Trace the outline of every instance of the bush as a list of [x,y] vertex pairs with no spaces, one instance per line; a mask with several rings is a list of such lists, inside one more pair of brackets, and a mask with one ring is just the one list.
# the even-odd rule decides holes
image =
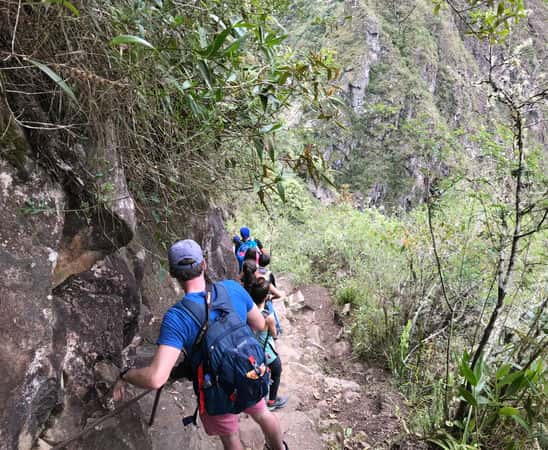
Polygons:
[[[497,260],[497,243],[488,238],[501,205],[488,206],[489,197],[466,185],[455,185],[448,182],[437,187],[448,192],[429,207],[433,230],[429,230],[429,211],[423,206],[401,217],[386,217],[374,209],[359,212],[346,202],[325,207],[307,196],[306,207],[299,209],[299,221],[294,220],[294,206],[277,202],[269,213],[250,207],[238,214],[238,225],[244,222],[273,249],[272,269],[293,274],[296,284],[319,283],[330,288],[339,304],[351,303],[352,307],[351,335],[354,351],[365,359],[379,361],[393,371],[413,408],[411,425],[425,434],[446,427],[446,420],[457,416],[457,406],[466,400],[472,415],[452,422],[460,445],[464,448],[472,442],[480,442],[494,449],[515,439],[521,443],[512,448],[521,448],[534,439],[533,430],[541,420],[539,414],[546,404],[545,390],[547,370],[534,359],[545,350],[546,301],[543,297],[543,275],[535,271],[542,254],[541,239],[531,240],[526,252],[531,262],[517,260],[516,267],[521,274],[516,291],[492,342],[488,359],[478,370],[485,368],[480,392],[467,385],[467,376],[474,381],[460,360],[463,350],[476,346],[483,327],[482,323],[493,308],[497,290],[492,288]],[[430,231],[435,235],[437,255],[444,282],[442,289]],[[505,398],[497,394],[500,383],[510,383]],[[449,441],[443,437],[435,440],[443,445]],[[510,420],[519,423],[519,428],[509,426]],[[500,374],[501,367],[510,372]]]

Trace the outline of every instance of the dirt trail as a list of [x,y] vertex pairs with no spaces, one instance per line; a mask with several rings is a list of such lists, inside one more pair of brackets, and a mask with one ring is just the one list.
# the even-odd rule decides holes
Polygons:
[[[290,449],[308,450],[329,449],[412,449],[420,447],[401,441],[402,422],[400,418],[405,412],[402,400],[395,387],[390,384],[390,374],[377,367],[367,367],[353,357],[341,325],[335,322],[332,304],[327,290],[318,286],[310,286],[293,292],[288,280],[280,278],[279,283],[280,287],[291,294],[286,298],[275,302],[283,328],[283,335],[277,340],[277,347],[282,359],[283,371],[279,394],[291,396],[287,406],[275,412],[281,422],[285,439]],[[193,413],[195,402],[190,384],[177,382],[164,389],[155,424],[149,431],[155,449],[170,450],[185,448],[194,450],[221,449],[220,441],[206,436],[201,427],[182,427],[181,417]],[[251,450],[263,450],[264,442],[258,426],[249,418],[242,415],[240,422],[240,436],[245,448]],[[153,396],[149,396],[140,402],[144,411],[151,411]]]

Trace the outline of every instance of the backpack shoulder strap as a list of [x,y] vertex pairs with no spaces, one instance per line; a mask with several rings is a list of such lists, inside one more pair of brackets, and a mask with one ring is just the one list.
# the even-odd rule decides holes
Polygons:
[[188,312],[190,316],[200,328],[192,347],[190,357],[191,358],[201,343],[204,337],[207,332],[209,319],[209,308],[211,305],[211,290],[207,288],[204,304],[202,305],[184,298],[181,302],[181,306]]
[[[209,309],[211,305],[212,290],[206,288],[206,296],[203,306],[189,300],[181,302],[182,305],[190,315],[192,319],[196,321],[200,328],[192,346],[190,355],[189,356],[191,363],[195,353],[201,345],[208,330],[209,314]],[[200,405],[200,397],[198,397],[198,404],[193,414],[183,418],[182,422],[185,427],[191,423],[197,426],[197,418]]]
[[185,298],[183,298],[180,304],[186,311],[190,316],[193,321],[200,327],[203,325],[205,318],[205,309],[203,305],[192,301]]
[[232,302],[228,293],[228,289],[219,282],[213,285],[216,295],[215,299],[212,303],[212,307],[216,310],[229,311],[233,311]]

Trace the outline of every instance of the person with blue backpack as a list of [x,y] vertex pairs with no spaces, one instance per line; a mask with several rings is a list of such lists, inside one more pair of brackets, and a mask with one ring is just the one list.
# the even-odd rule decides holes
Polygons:
[[206,282],[205,273],[207,266],[200,247],[194,240],[186,239],[172,245],[168,253],[170,273],[181,285],[185,293],[184,297],[165,313],[157,342],[158,346],[150,365],[142,368],[126,368],[121,371],[119,380],[114,387],[113,398],[117,400],[123,399],[126,382],[147,389],[160,389],[168,380],[181,353],[188,367],[198,401],[198,407],[194,415],[183,420],[184,424],[195,423],[198,412],[206,433],[219,436],[225,450],[243,450],[238,434],[238,413],[243,412],[249,414],[262,430],[269,449],[276,450],[287,450],[287,445],[282,439],[281,427],[278,419],[266,406],[264,397],[268,391],[269,377],[264,351],[252,330],[264,330],[265,319],[245,289],[234,280],[224,280],[209,286]]
[[247,251],[254,248],[258,250],[258,254],[265,252],[262,242],[258,239],[251,238],[251,232],[249,228],[244,226],[240,228],[240,236],[234,236],[233,239],[234,247],[234,251],[236,258],[238,262],[239,272],[241,272],[243,264]]

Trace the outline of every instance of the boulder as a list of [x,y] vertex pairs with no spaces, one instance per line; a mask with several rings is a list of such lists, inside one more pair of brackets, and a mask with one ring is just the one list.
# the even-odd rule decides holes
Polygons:
[[301,291],[296,291],[296,292],[289,295],[285,298],[286,308],[292,312],[294,312],[298,311],[304,307],[305,303],[305,299]]
[[[105,414],[110,400],[110,389],[122,363],[120,357],[122,350],[134,336],[137,324],[140,300],[133,277],[122,259],[116,256],[111,256],[95,264],[90,270],[71,278],[53,291],[52,304],[55,318],[52,331],[54,363],[61,377],[59,381],[59,400],[51,414],[43,438],[48,442],[61,442],[77,434],[89,418]],[[139,443],[144,437],[142,424],[138,407],[134,406],[129,418],[138,419],[138,423],[124,422],[124,426],[131,428],[137,435],[123,438],[129,442]],[[94,449],[104,441],[90,432],[82,441],[81,448]],[[121,432],[112,427],[114,443]],[[143,442],[139,448],[148,448]]]
[[311,325],[307,328],[306,333],[306,335],[309,340],[312,344],[312,345],[316,347],[320,346],[321,340],[321,334],[320,327],[317,325]]
[[[112,120],[108,120],[97,132],[96,141],[87,145],[75,144],[69,149],[67,158],[71,164],[63,161],[64,166],[68,172],[86,173],[87,177],[82,176],[81,192],[70,191],[71,208],[68,212],[59,251],[59,259],[54,275],[53,285],[56,287],[69,277],[87,271],[98,261],[130,243],[134,236],[137,226],[134,201],[128,190],[125,173],[120,161],[118,138]],[[76,165],[75,159],[80,159]]]
[[351,352],[351,346],[349,342],[343,339],[338,342],[335,343],[331,348],[331,352],[334,358],[335,357],[339,357],[350,354]]

